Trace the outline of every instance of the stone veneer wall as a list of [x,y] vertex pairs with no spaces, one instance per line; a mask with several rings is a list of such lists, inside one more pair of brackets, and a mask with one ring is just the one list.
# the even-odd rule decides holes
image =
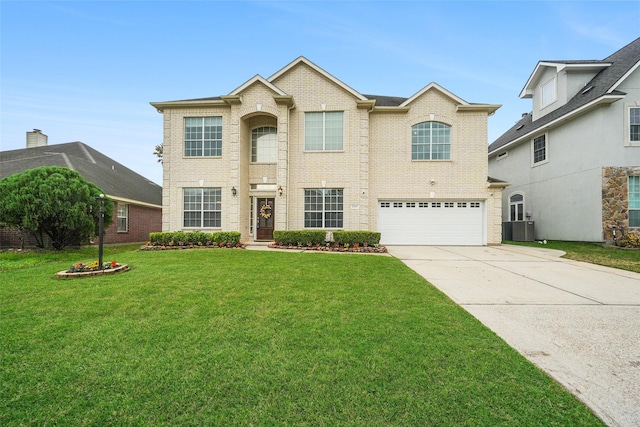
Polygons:
[[636,229],[629,229],[628,202],[628,176],[640,176],[640,166],[633,166],[631,167],[604,167],[602,170],[602,223],[603,237],[605,241],[609,242],[613,241],[613,225],[618,230],[616,234],[618,238],[623,234],[630,232],[640,234],[640,230]]

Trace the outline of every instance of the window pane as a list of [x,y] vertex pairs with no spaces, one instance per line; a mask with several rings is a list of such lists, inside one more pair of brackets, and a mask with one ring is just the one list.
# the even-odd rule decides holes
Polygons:
[[305,201],[304,224],[305,228],[343,228],[343,189],[305,189]]
[[534,163],[537,163],[546,160],[546,139],[544,134],[534,139],[533,146],[533,151]]
[[183,214],[184,216],[183,227],[221,227],[221,188],[185,188],[183,191]]
[[325,150],[343,150],[343,112],[325,112]]
[[640,108],[630,108],[629,112],[630,134],[630,141],[640,141]]
[[323,149],[323,113],[305,113],[305,150],[313,151]]
[[252,131],[251,160],[252,162],[265,163],[275,163],[277,160],[277,129],[274,127],[260,127]]
[[555,78],[544,84],[541,88],[541,106],[543,107],[555,101],[556,94],[555,83]]
[[640,209],[640,176],[630,176],[628,180],[629,183],[628,190],[629,209]]
[[222,117],[200,117],[198,118],[184,118],[185,128],[184,141],[184,155],[189,157],[196,156],[222,156]]
[[450,150],[451,128],[449,125],[438,122],[424,122],[412,126],[412,160],[446,160],[451,158]]
[[321,228],[322,226],[322,213],[309,212],[305,212],[305,216],[304,225],[305,228]]
[[117,232],[124,232],[128,231],[128,204],[122,203],[118,203],[117,214]]

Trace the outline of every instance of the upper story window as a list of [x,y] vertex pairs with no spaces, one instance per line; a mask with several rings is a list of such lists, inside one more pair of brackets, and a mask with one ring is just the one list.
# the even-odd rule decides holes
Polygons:
[[343,189],[304,189],[304,228],[342,228],[344,212],[343,203]]
[[221,227],[221,188],[183,188],[183,227],[210,228],[217,228]]
[[222,156],[222,117],[198,117],[196,118],[184,118],[184,156],[189,157],[201,157]]
[[540,90],[541,108],[543,108],[548,105],[556,101],[556,79],[555,77],[542,85]]
[[546,162],[548,157],[547,154],[547,150],[546,135],[543,134],[533,139],[532,144],[532,156],[534,165],[539,163]]
[[125,203],[118,202],[117,207],[117,232],[128,232],[129,205]]
[[412,160],[447,160],[451,158],[451,127],[446,124],[438,122],[423,122],[412,126]]
[[628,176],[628,205],[629,223],[629,227],[636,227],[640,228],[640,176]]
[[640,107],[633,107],[629,109],[629,140],[632,142],[640,142]]
[[343,150],[343,112],[307,112],[305,115],[305,151],[328,151]]
[[260,127],[252,130],[251,139],[251,162],[258,163],[275,163],[277,160],[277,129],[274,127]]

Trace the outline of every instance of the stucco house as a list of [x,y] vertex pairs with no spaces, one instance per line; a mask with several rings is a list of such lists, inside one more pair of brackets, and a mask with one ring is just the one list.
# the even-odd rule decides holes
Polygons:
[[150,103],[164,116],[163,197],[163,231],[210,230],[239,231],[244,242],[273,240],[273,230],[365,230],[382,232],[382,244],[486,245],[501,243],[501,191],[506,183],[487,178],[487,118],[500,106],[470,103],[432,82],[409,98],[367,95],[361,94],[304,57],[299,57],[268,78],[256,75],[226,95],[206,98]]
[[503,195],[503,215],[506,221],[535,221],[535,239],[551,239],[573,241],[612,241],[623,233],[640,233],[640,37],[603,60],[551,60],[539,61],[521,92],[519,97],[532,100],[533,111],[525,115],[510,129],[489,146],[489,173],[507,180],[512,184]]
[[[162,188],[155,183],[81,142],[73,142],[49,145],[47,136],[38,130],[27,132],[27,148],[0,152],[0,179],[18,173],[41,166],[56,166],[65,167],[77,171],[88,181],[92,182],[106,193],[114,202],[113,220],[111,225],[105,229],[104,240],[105,244],[147,242],[150,232],[160,231],[162,227]],[[4,227],[0,229],[0,246],[18,247],[26,236],[12,228]],[[27,238],[26,245],[31,247],[35,242]]]

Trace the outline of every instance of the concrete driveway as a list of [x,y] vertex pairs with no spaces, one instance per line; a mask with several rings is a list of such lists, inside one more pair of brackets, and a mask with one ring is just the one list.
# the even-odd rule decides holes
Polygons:
[[562,259],[563,252],[542,249],[503,245],[496,247],[461,247],[387,246],[389,253],[417,272],[488,327],[524,356],[560,383],[587,405],[609,426],[640,426],[640,274]]

